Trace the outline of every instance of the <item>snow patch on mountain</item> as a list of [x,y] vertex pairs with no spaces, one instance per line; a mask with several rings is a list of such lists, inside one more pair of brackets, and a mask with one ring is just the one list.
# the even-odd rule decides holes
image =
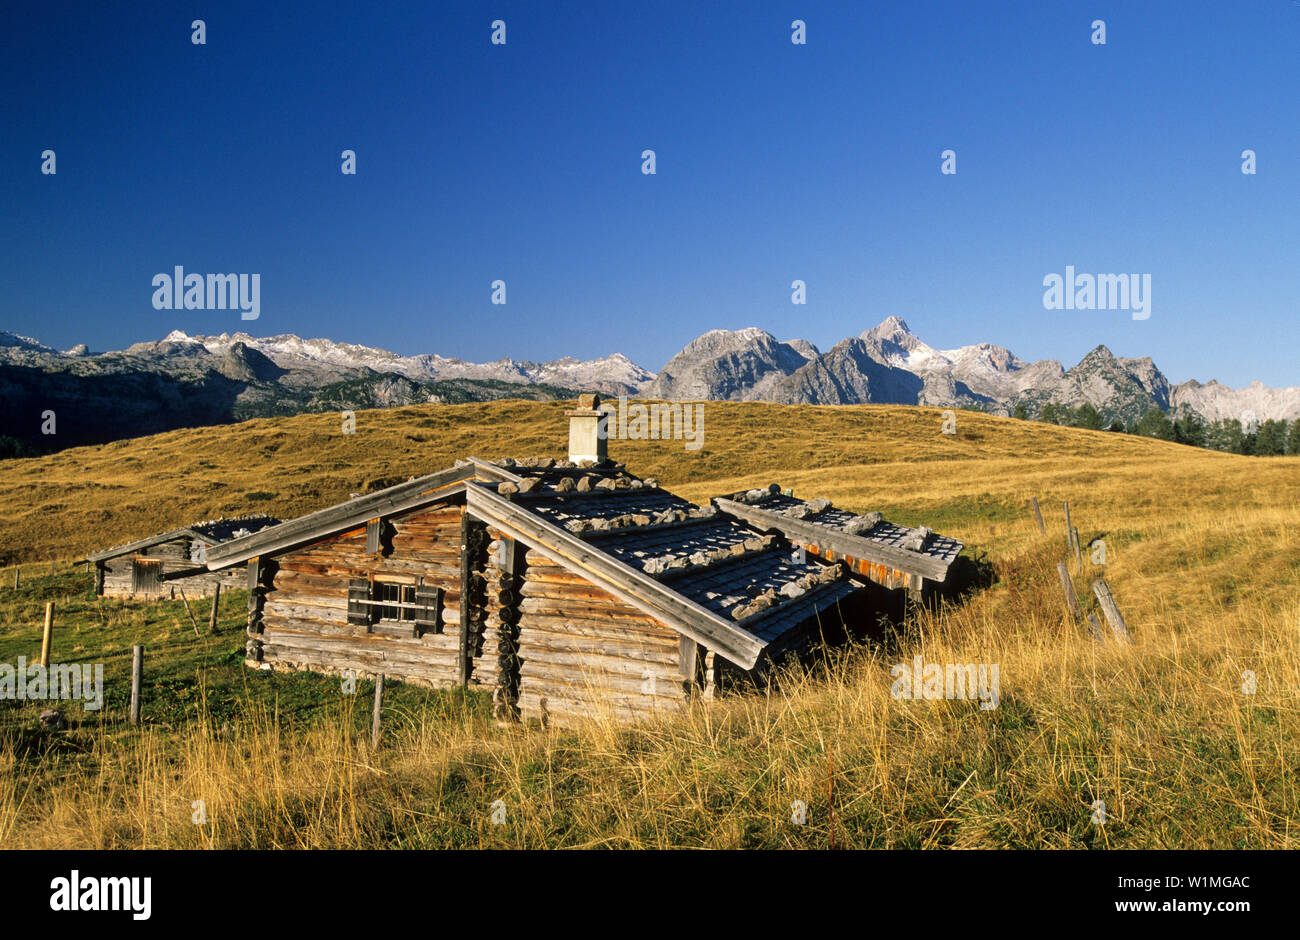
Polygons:
[[405,356],[378,348],[319,338],[305,339],[291,333],[259,338],[243,332],[223,333],[215,336],[191,335],[176,328],[159,341],[136,343],[124,350],[91,355],[84,345],[64,353],[16,334],[0,333],[0,349],[14,351],[6,360],[16,362],[16,355],[97,360],[108,366],[148,370],[196,360],[206,353],[216,357],[224,373],[257,376],[273,374],[269,364],[287,375],[285,382],[300,388],[379,373],[392,373],[420,383],[455,379],[494,380],[518,384],[547,384],[611,394],[637,394],[653,380],[655,375],[619,353],[586,362],[569,356],[547,362],[518,361],[508,358],[488,363],[474,363],[435,354]]
[[800,341],[781,343],[762,329],[712,330],[695,339],[673,358],[646,391],[649,396],[675,399],[762,400],[790,403],[843,404],[870,402],[979,407],[1009,415],[1020,404],[1032,415],[1049,402],[1075,407],[1089,403],[1108,416],[1133,423],[1152,407],[1174,412],[1187,408],[1210,420],[1252,412],[1259,420],[1300,418],[1300,389],[1270,389],[1257,382],[1242,391],[1191,382],[1173,388],[1151,359],[1119,357],[1100,345],[1068,371],[1057,360],[1024,361],[1004,347],[985,342],[942,350],[923,342],[900,316],[890,316],[874,327],[840,343],[825,354]]

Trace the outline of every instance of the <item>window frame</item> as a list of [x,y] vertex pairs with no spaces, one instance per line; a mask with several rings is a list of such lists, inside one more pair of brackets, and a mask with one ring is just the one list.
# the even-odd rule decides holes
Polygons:
[[[444,590],[416,575],[372,574],[362,578],[350,579],[348,594],[348,622],[355,626],[366,626],[367,633],[408,638],[419,638],[428,634],[441,634],[444,629]],[[383,591],[396,587],[397,599],[383,596]],[[397,611],[397,617],[385,616],[389,611]]]

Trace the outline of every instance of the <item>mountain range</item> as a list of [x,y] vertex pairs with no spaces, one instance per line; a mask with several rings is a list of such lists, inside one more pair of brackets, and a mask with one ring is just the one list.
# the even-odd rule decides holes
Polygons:
[[867,403],[975,407],[997,414],[1011,414],[1019,404],[1033,417],[1049,402],[1072,407],[1090,403],[1109,421],[1118,419],[1131,424],[1153,407],[1176,415],[1189,410],[1210,421],[1253,413],[1258,420],[1300,418],[1300,388],[1270,389],[1257,382],[1243,389],[1193,381],[1172,385],[1150,358],[1120,358],[1100,344],[1069,370],[1056,360],[1024,361],[1004,347],[984,343],[943,350],[926,345],[900,317],[890,316],[875,327],[822,352],[805,340],[780,341],[762,329],[712,330],[696,339],[670,360],[643,392],[646,397],[670,399],[757,400],[785,403],[846,404]]
[[1209,421],[1252,414],[1259,420],[1300,418],[1300,388],[1270,389],[1257,382],[1243,389],[1193,381],[1172,385],[1149,358],[1119,358],[1100,345],[1069,370],[1056,360],[1024,361],[1003,347],[985,343],[944,350],[926,345],[899,317],[892,317],[824,352],[804,339],[781,341],[762,329],[712,330],[694,339],[655,375],[621,354],[585,361],[567,357],[546,362],[506,359],[479,364],[433,354],[405,356],[372,347],[287,335],[258,338],[242,333],[195,337],[176,330],[159,341],[137,343],[123,350],[93,353],[83,344],[64,352],[12,333],[0,332],[0,392],[7,406],[0,418],[0,433],[48,449],[54,440],[40,432],[44,412],[56,413],[58,447],[102,442],[183,427],[298,413],[507,398],[560,399],[585,391],[671,400],[734,400],[818,404],[912,404],[976,408],[1009,415],[1020,405],[1033,417],[1045,404],[1094,405],[1107,421],[1134,422],[1152,406],[1175,415],[1190,410]]

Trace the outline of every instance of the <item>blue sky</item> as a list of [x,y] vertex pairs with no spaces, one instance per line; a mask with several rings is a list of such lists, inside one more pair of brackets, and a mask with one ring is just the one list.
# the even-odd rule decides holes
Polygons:
[[[1170,378],[1300,386],[1300,3],[1277,0],[1222,2],[848,2],[220,4],[7,4],[0,20],[0,327],[64,348],[83,341],[97,351],[161,337],[171,330],[314,336],[470,359],[592,357],[620,351],[653,370],[704,329],[755,326],[827,347],[896,313],[933,346],[993,341],[1027,359],[1058,358],[1069,367],[1099,342],[1121,355],[1151,355]],[[236,311],[153,310],[151,278],[178,264],[191,272],[260,273],[262,316],[245,323]],[[1152,274],[1151,318],[1135,322],[1127,312],[1044,310],[1042,278],[1069,265],[1081,272]],[[341,150],[357,151],[357,175],[340,173]],[[506,20],[507,45],[490,44],[490,22]],[[508,304],[491,305],[491,281],[506,280]],[[940,153],[956,150],[957,175],[940,174]],[[192,19],[206,20],[207,45],[191,44]],[[807,282],[807,305],[790,304],[793,279]],[[57,152],[57,175],[40,174],[40,153]],[[807,22],[807,45],[789,42],[794,18]],[[657,175],[641,174],[643,149],[657,151]],[[1106,20],[1107,45],[1090,42],[1092,20]],[[1242,175],[1242,150],[1257,152],[1258,174]]]

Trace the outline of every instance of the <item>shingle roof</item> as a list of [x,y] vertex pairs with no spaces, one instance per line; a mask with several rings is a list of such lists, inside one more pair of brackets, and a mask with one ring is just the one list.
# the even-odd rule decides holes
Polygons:
[[[754,528],[709,506],[702,508],[658,488],[629,487],[606,495],[552,494],[518,500],[522,506],[576,534],[611,557],[650,576],[708,610],[741,623],[776,603],[797,600],[815,585],[838,577],[838,570],[816,560],[795,560],[788,544],[756,532]],[[754,601],[767,595],[770,603]]]
[[[728,640],[743,641],[747,647],[761,648],[859,589],[845,577],[845,569],[806,553],[796,553],[790,542],[714,505],[701,507],[659,488],[654,480],[640,480],[618,465],[579,468],[547,461],[513,462],[504,467],[514,478],[499,483],[477,483],[468,492],[488,492],[588,545],[613,564],[594,572],[590,563],[570,553],[569,562],[597,583],[624,588],[639,598],[630,574],[652,579],[659,587],[687,602],[703,628],[715,630],[711,643],[745,667],[752,666],[756,657],[740,657],[726,647]],[[668,620],[669,625],[691,635],[689,625]],[[852,513],[838,523],[848,525]]]
[[837,554],[882,564],[941,583],[963,548],[963,542],[938,534],[927,528],[912,528],[888,522],[877,512],[858,514],[834,507],[827,499],[800,500],[785,494],[776,483],[768,487],[716,498],[712,502],[723,510],[765,529],[776,529],[798,543],[831,547]]
[[194,524],[188,528],[202,537],[217,543],[250,534],[273,525],[278,525],[280,520],[267,514],[243,517],[221,518]]

